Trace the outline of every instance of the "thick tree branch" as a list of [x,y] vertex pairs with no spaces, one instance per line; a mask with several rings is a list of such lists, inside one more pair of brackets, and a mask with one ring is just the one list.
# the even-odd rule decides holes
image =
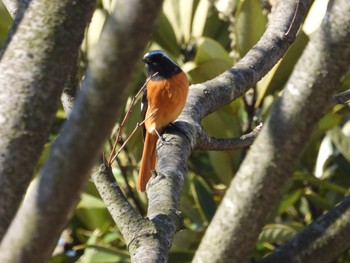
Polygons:
[[266,257],[257,262],[260,263],[277,263],[281,262],[288,263],[298,263],[296,262],[311,263],[332,262],[333,259],[349,248],[350,240],[350,235],[348,234],[350,231],[350,197],[347,197],[341,202],[324,215],[318,219],[280,247]]
[[79,86],[78,70],[78,66],[77,62],[73,63],[72,62],[72,66],[65,83],[61,97],[61,102],[63,106],[66,116],[69,116],[73,107],[74,102],[77,95],[78,90]]
[[197,144],[195,150],[219,151],[237,150],[236,149],[250,146],[258,135],[262,128],[262,124],[260,124],[256,127],[255,127],[253,131],[240,137],[236,138],[214,138],[209,136],[204,129],[201,129],[200,138],[198,135],[197,140]]
[[[160,10],[162,1],[149,1],[126,0],[116,2],[116,7],[106,24],[100,39],[95,56],[90,62],[87,74],[80,92],[70,116],[59,136],[53,145],[47,160],[34,183],[26,201],[17,214],[1,245],[0,262],[47,262],[61,231],[65,225],[77,202],[80,193],[104,141],[108,137],[117,118],[124,106],[124,102],[128,94],[128,88],[134,76],[135,69],[145,45],[153,28],[154,23]],[[86,10],[75,6],[74,10]],[[77,15],[73,18],[81,19],[81,16]],[[11,249],[15,243],[17,249]],[[54,1],[60,4],[65,1]],[[57,44],[63,44],[56,39]],[[45,8],[45,12],[52,9]],[[76,0],[71,2],[77,4]],[[63,16],[71,19],[73,17]],[[42,47],[41,43],[37,44]]]
[[[51,124],[54,118],[59,97],[61,93],[63,84],[84,35],[84,29],[91,16],[95,1],[84,1],[77,5],[71,1],[32,1],[30,7],[23,6],[19,13],[27,12],[23,18],[19,17],[15,20],[12,31],[14,34],[3,54],[0,64],[0,123],[1,127],[0,150],[0,182],[2,189],[0,196],[0,239],[1,239],[15,214],[32,177],[32,173],[48,135]],[[53,10],[49,14],[48,10]]]
[[138,251],[144,255],[149,251],[160,251],[170,245],[174,234],[181,226],[178,215],[176,211],[186,171],[185,165],[192,150],[196,148],[202,135],[200,122],[203,117],[238,98],[267,73],[273,66],[281,58],[293,41],[305,11],[306,5],[305,1],[301,2],[299,11],[293,26],[289,34],[285,36],[295,13],[296,5],[295,1],[282,1],[276,14],[275,19],[257,45],[233,68],[214,79],[205,83],[191,86],[185,109],[175,124],[177,129],[169,134],[165,134],[164,138],[172,143],[170,145],[158,143],[157,151],[158,155],[157,171],[156,176],[152,177],[147,187],[149,202],[148,217],[152,220],[157,220],[164,227],[163,234],[155,236],[163,247],[149,247],[145,241]]
[[18,7],[19,5],[19,1],[17,0],[2,0],[2,1],[4,5],[8,11],[12,18],[14,18],[17,12]]
[[[78,66],[75,62],[75,64],[73,64],[72,68],[67,78],[63,91],[61,98],[61,101],[67,115],[68,116],[73,106],[73,103],[76,96],[77,90],[79,84],[78,75]],[[2,0],[9,13],[14,20],[18,9],[21,2],[23,6],[24,1],[16,0]]]
[[[181,219],[176,212],[169,211],[165,210],[173,205],[167,204],[169,197],[163,197],[153,198],[157,206],[164,209],[162,215],[157,214],[155,217],[143,218],[139,213],[134,210],[125,197],[117,183],[112,173],[110,167],[101,164],[100,168],[95,170],[91,176],[98,190],[113,218],[121,232],[125,240],[131,255],[132,262],[166,262],[173,235],[181,226]],[[172,229],[172,222],[169,222],[169,218],[177,222],[176,229]]]
[[[349,66],[350,48],[350,19],[348,15],[350,11],[350,2],[346,0],[336,0],[330,2],[327,14],[319,30],[311,39],[301,58],[298,62],[282,96],[273,107],[271,114],[242,164],[204,236],[193,262],[247,262],[259,233],[276,202],[281,196],[288,179],[312,132],[313,128],[324,112],[331,103],[332,95],[339,84],[342,76],[347,72]],[[282,0],[280,4],[287,2]]]
[[[272,22],[268,27],[265,33],[256,45],[231,69],[214,79],[201,84],[192,85],[188,100],[190,105],[185,110],[185,115],[198,122],[205,116],[221,107],[228,104],[242,95],[266,74],[270,71],[273,66],[281,59],[289,47],[293,42],[302,19],[305,12],[307,0],[301,0],[299,6],[297,1],[288,0],[290,1],[281,1],[277,9],[272,18]],[[299,8],[295,20],[293,20],[297,7]],[[288,35],[285,35],[291,25],[293,23]],[[195,105],[192,100],[197,101]]]
[[105,203],[108,209],[121,232],[125,240],[128,245],[135,239],[136,233],[142,233],[142,228],[145,223],[146,219],[143,219],[141,215],[135,211],[126,198],[118,185],[112,173],[111,168],[103,164],[97,169],[97,168],[93,171],[92,176],[94,183]]
[[[151,181],[147,184],[147,194],[149,199],[149,203],[147,215],[157,230],[149,236],[136,240],[132,244],[135,249],[135,255],[139,259],[147,257],[147,255],[152,254],[151,260],[146,262],[166,262],[174,234],[182,228],[182,219],[177,211],[184,177],[186,173],[184,166],[188,158],[191,151],[188,139],[179,131],[175,131],[170,135],[164,136],[165,140],[172,143],[169,145],[163,145],[160,141],[158,144],[158,151],[159,157],[157,165],[157,170],[154,174]],[[181,123],[177,122],[176,125],[181,126]],[[148,244],[153,241],[152,245]],[[170,151],[168,147],[172,147]]]
[[33,0],[6,0],[5,6],[7,9],[10,15],[13,19],[14,20],[9,33],[8,32],[7,38],[5,42],[0,50],[0,59],[2,58],[3,54],[11,40],[22,20],[23,16],[27,9],[29,5],[29,3]]

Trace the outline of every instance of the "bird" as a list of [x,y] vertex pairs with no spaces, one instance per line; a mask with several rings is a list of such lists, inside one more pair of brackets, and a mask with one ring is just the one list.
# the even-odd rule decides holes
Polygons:
[[177,64],[162,50],[152,50],[145,54],[143,58],[149,79],[142,97],[141,106],[141,118],[144,122],[143,127],[144,144],[137,184],[138,191],[145,192],[147,183],[151,177],[151,172],[155,169],[157,160],[156,153],[156,148],[158,137],[163,141],[160,135],[166,126],[175,121],[182,111],[185,105],[189,89],[189,82],[187,76]]

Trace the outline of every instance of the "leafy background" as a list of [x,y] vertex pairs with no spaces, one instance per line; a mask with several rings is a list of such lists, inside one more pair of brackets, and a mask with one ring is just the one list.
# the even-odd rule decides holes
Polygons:
[[[183,68],[192,83],[200,83],[215,77],[231,67],[252,48],[264,32],[268,22],[270,7],[257,0],[165,0],[159,24],[147,49],[163,49]],[[277,204],[267,224],[261,233],[254,252],[254,258],[261,258],[302,229],[330,208],[336,205],[349,192],[350,154],[350,111],[347,105],[334,105],[321,119],[298,164],[281,200]],[[169,262],[190,262],[205,230],[214,214],[228,186],[244,157],[247,149],[234,151],[220,152],[193,152],[188,165],[188,175],[185,180],[180,209],[184,219],[185,229],[176,234],[170,254]],[[303,27],[299,32],[296,41],[281,61],[254,87],[244,96],[205,118],[202,123],[210,135],[218,137],[235,137],[247,132],[266,119],[271,107],[284,88],[286,82],[308,41],[309,37],[318,26],[326,7],[327,1],[319,0],[314,2]],[[50,263],[71,262],[91,263],[96,262],[130,262],[129,255],[122,236],[113,221],[92,182],[88,181],[72,219],[61,237]],[[146,196],[136,191],[135,184],[137,169],[143,146],[140,131],[129,142],[127,147],[121,152],[113,166],[114,175],[132,204],[144,214],[147,208]],[[97,5],[93,18],[81,47],[80,65],[83,72],[94,49],[105,21],[115,2],[108,0],[100,0]],[[56,120],[47,143],[37,166],[38,170],[46,158],[50,145],[57,135],[66,116],[61,106],[56,115]],[[5,8],[0,2],[0,45],[3,45],[12,21]],[[125,137],[133,130],[140,117],[138,111],[134,109],[124,129]],[[134,90],[126,106],[145,80],[145,74],[140,65],[140,72],[134,84]],[[346,76],[338,91],[346,90],[350,85],[350,76]],[[350,262],[350,254],[346,252],[338,258],[336,262]],[[105,151],[108,157],[113,141],[112,136],[105,146]]]

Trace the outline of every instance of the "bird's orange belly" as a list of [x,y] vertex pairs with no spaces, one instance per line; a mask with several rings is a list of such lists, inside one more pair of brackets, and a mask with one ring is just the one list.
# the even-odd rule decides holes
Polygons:
[[[146,130],[150,133],[154,133],[155,128],[159,132],[166,126],[171,122],[175,121],[180,114],[183,109],[185,104],[189,86],[187,78],[184,72],[180,72],[169,79],[163,80],[152,81],[148,83],[147,87],[147,91],[148,107],[146,115],[147,121],[146,119],[145,124]],[[151,115],[151,117],[147,117]]]

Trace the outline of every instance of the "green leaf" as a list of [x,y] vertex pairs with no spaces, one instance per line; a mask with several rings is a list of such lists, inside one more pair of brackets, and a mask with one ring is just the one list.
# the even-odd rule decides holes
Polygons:
[[91,249],[93,254],[89,257],[89,260],[85,260],[81,262],[86,263],[102,263],[100,262],[107,263],[124,262],[126,263],[131,261],[126,257],[121,256],[117,254],[105,253],[107,252],[99,251],[94,250],[96,249]]
[[339,92],[346,91],[348,88],[349,90],[350,84],[350,70],[343,78],[341,82],[341,86],[338,89]]
[[241,123],[239,118],[238,113],[240,109],[240,102],[241,101],[237,100],[226,106],[220,110],[209,115],[203,119],[202,124],[207,132],[212,136],[217,137],[225,138],[226,137],[230,138],[235,137],[240,135],[240,131]]
[[105,205],[102,200],[93,196],[88,194],[82,193],[80,202],[78,203],[77,208],[79,209],[83,209],[100,208],[105,208]]
[[299,31],[297,35],[296,39],[293,44],[288,50],[278,67],[270,83],[269,88],[270,94],[278,90],[281,90],[284,85],[288,79],[293,70],[296,63],[303,52],[309,40],[308,36],[302,31]]
[[194,12],[199,0],[166,0],[163,4],[163,11],[170,23],[172,27],[177,39],[177,43],[189,43],[191,37],[192,23],[192,19]]
[[282,214],[287,209],[298,201],[301,196],[303,192],[303,191],[301,188],[290,193],[285,194],[282,199],[279,205],[277,212],[278,214]]
[[219,75],[231,67],[220,59],[213,59],[206,62],[204,62],[198,65],[198,64],[192,62],[188,62],[182,67],[184,71],[188,73],[191,81],[191,83],[195,84],[196,83],[201,83],[214,78],[215,77]]
[[308,191],[305,193],[305,197],[311,202],[318,207],[328,210],[332,208],[332,203],[326,198],[314,192]]
[[194,252],[192,251],[174,251],[169,253],[169,263],[184,263],[191,262],[194,256]]
[[12,19],[7,10],[3,4],[1,0],[0,3],[0,42],[0,48],[4,42],[6,38],[12,23]]
[[[216,8],[212,5],[210,5],[212,6],[208,9],[206,21],[204,29],[202,36],[205,36],[210,37],[220,43],[225,49],[230,50],[231,50],[230,45],[231,41],[230,37],[231,31],[231,23],[228,21],[221,19],[219,14],[218,13]],[[194,36],[197,38],[200,36]]]
[[306,17],[303,23],[303,30],[309,35],[310,35],[318,29],[321,24],[324,17],[327,11],[327,9],[328,1],[320,0],[314,0],[311,7],[308,12]]
[[233,162],[230,157],[230,153],[229,152],[225,152],[211,151],[210,153],[209,151],[209,156],[211,164],[217,176],[222,184],[229,185],[234,175],[233,170],[234,165]]
[[258,83],[258,97],[256,103],[256,108],[260,106],[263,100],[267,95],[272,94],[278,90],[282,90],[284,85],[288,79],[293,70],[295,65],[302,53],[309,40],[307,36],[303,31],[299,31],[295,41],[289,49],[282,60],[277,64],[275,66],[263,79],[263,80]]
[[183,193],[181,197],[181,202],[180,211],[183,213],[184,217],[184,225],[185,225],[187,229],[195,229],[199,227],[203,224],[203,217],[199,212],[194,206],[195,206],[193,199],[193,196],[188,194]]
[[50,263],[73,263],[77,262],[77,258],[72,256],[68,256],[65,254],[58,254],[60,255],[56,255],[50,258],[51,259],[47,262]]
[[209,223],[215,213],[216,209],[216,205],[212,198],[212,191],[204,180],[204,179],[196,175],[193,179],[193,183],[191,188],[192,192],[194,198],[201,215],[202,215],[206,222]]
[[[186,227],[186,229],[195,229],[199,226],[203,224],[203,218],[200,214],[198,208],[197,210],[196,205],[194,201],[194,197],[193,197],[191,188],[193,187],[193,177],[198,176],[190,172],[189,176],[186,176],[184,183],[183,189],[183,193],[181,195],[180,208],[179,210],[183,213],[184,217],[184,224]],[[176,239],[177,234],[174,238]],[[175,248],[177,248],[176,245]]]
[[332,191],[342,194],[346,195],[348,191],[347,188],[341,186],[337,184],[329,182],[325,179],[324,180],[320,179],[317,178],[312,175],[306,174],[301,172],[297,172],[293,174],[293,180],[299,181],[303,181],[318,187],[322,189],[326,189]]
[[182,39],[182,34],[180,24],[180,18],[179,1],[177,0],[165,0],[163,4],[163,11],[166,17],[167,17],[176,36],[177,42],[180,43]]
[[314,172],[316,178],[324,178],[325,176],[326,166],[329,161],[333,155],[334,153],[334,148],[331,142],[331,141],[330,137],[326,135],[321,142],[317,156]]
[[171,252],[187,251],[194,247],[194,246],[198,245],[202,237],[203,233],[202,231],[191,230],[189,229],[184,229],[177,233],[174,237],[173,243],[171,248]]
[[85,250],[85,252],[80,261],[77,262],[84,263],[109,263],[122,262],[126,262],[124,263],[130,262],[130,260],[129,256],[122,255],[125,253],[119,253],[116,251],[104,247],[94,246],[88,246]]
[[227,51],[226,51],[222,45],[213,39],[208,37],[202,37],[198,39],[197,38],[196,44],[197,50],[196,55],[194,61],[197,65],[199,65],[206,62],[214,60],[220,60],[225,64],[226,68],[232,67],[233,63],[233,62]]
[[332,112],[325,114],[321,119],[318,124],[318,132],[323,133],[331,129],[340,124],[343,118],[342,115],[341,115],[337,113]]
[[102,233],[97,228],[91,235],[86,244],[87,245],[79,246],[79,249],[84,249],[84,255],[80,258],[79,263],[99,263],[104,262],[102,263],[123,262],[130,262],[129,255],[125,250],[121,250],[101,245],[101,238],[103,239]]
[[329,135],[331,139],[334,144],[344,157],[346,160],[350,162],[350,138],[345,135],[339,127],[335,127],[327,133],[328,137]]
[[219,43],[212,39],[207,37],[202,37],[196,40],[196,45],[197,49],[196,54],[194,60],[186,63],[182,67],[184,71],[188,73],[193,83],[200,83],[213,78],[222,73],[228,69],[232,67],[233,62],[228,53]]
[[[92,262],[92,258],[95,252],[93,249],[85,249],[84,254],[80,259],[78,262],[81,263],[90,263]],[[95,230],[91,235],[88,240],[87,243],[87,245],[93,245],[97,244],[98,238],[101,234],[101,232],[97,230]]]
[[106,11],[101,9],[96,9],[93,15],[85,37],[85,42],[82,46],[82,47],[85,52],[89,51],[88,55],[89,54],[94,52],[94,49],[100,37],[103,27],[108,15]]
[[188,44],[191,38],[192,24],[192,19],[195,8],[198,3],[199,0],[177,0],[179,1],[180,19],[181,30],[183,34],[183,42]]
[[276,243],[280,243],[286,241],[296,234],[297,230],[294,228],[288,225],[282,224],[270,224],[265,226],[259,236],[258,241],[261,242]]
[[112,224],[112,220],[110,215],[105,206],[102,200],[91,195],[84,193],[81,196],[81,200],[78,205],[75,211],[76,216],[87,228],[92,230],[103,226],[107,224],[110,225]]
[[312,215],[310,207],[309,202],[306,197],[302,196],[300,199],[300,202],[299,209],[298,209],[303,216],[304,216],[304,221],[307,223],[305,224],[310,224],[312,221]]
[[[266,110],[264,109],[265,107],[269,108],[263,104],[263,102],[266,103],[266,99],[269,99],[271,91],[269,90],[270,84],[275,75],[276,72],[281,62],[280,60],[257,84],[256,86],[257,88],[257,98],[255,103],[255,107],[256,109],[262,107],[264,107],[261,109]],[[268,105],[270,102],[272,101],[268,101]]]
[[204,35],[204,32],[207,20],[208,13],[210,9],[211,5],[211,3],[207,0],[201,0],[198,5],[193,18],[192,27],[192,35],[193,37],[198,38]]
[[167,16],[163,13],[161,13],[159,24],[156,31],[154,32],[153,39],[158,44],[162,47],[162,49],[166,50],[168,54],[173,54],[171,55],[176,56],[180,55],[180,50],[174,30]]
[[263,14],[260,2],[257,0],[244,0],[240,6],[237,11],[236,18],[236,22],[237,48],[239,53],[242,58],[258,41],[265,31],[266,27],[267,19]]

